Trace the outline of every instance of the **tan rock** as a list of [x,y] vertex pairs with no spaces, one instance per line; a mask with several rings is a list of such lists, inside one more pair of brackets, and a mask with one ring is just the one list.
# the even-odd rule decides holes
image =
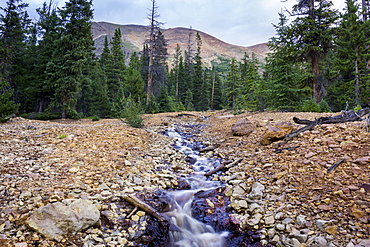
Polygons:
[[325,232],[331,234],[331,235],[335,235],[337,232],[337,226],[329,226],[325,228]]
[[293,126],[289,123],[286,123],[282,122],[284,123],[279,123],[274,127],[269,127],[265,133],[262,137],[260,143],[261,145],[265,146],[269,145],[274,142],[282,139],[293,130]]
[[364,216],[365,214],[365,212],[356,208],[352,208],[352,216],[353,216],[358,219]]

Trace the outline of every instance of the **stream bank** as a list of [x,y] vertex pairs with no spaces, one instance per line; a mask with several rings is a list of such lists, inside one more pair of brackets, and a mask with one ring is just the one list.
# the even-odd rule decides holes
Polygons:
[[[118,120],[84,121],[34,121],[19,119],[0,125],[1,180],[0,191],[0,242],[2,246],[99,246],[136,246],[133,240],[147,229],[158,229],[147,222],[149,216],[122,201],[120,194],[160,190],[178,188],[182,184],[173,178],[192,173],[185,161],[185,156],[169,146],[173,139],[157,134],[175,123],[194,122],[207,125],[199,139],[206,145],[220,144],[216,150],[207,152],[207,156],[232,159],[244,159],[236,166],[223,172],[223,176],[214,175],[214,180],[221,180],[226,183],[225,193],[231,200],[232,219],[241,227],[250,227],[261,230],[262,241],[276,241],[276,246],[367,246],[369,239],[369,177],[370,135],[365,133],[361,122],[321,126],[298,137],[286,146],[301,146],[293,151],[274,152],[274,146],[260,146],[259,141],[267,126],[283,121],[291,122],[292,117],[311,119],[326,115],[314,113],[247,113],[235,116],[228,112],[206,113],[208,119],[199,118],[197,112],[187,115],[175,113],[146,116],[145,129],[132,129]],[[86,198],[94,203],[102,215],[100,223],[86,230],[64,238],[59,242],[45,238],[40,234],[27,228],[24,222],[34,210],[51,203]],[[247,137],[232,136],[230,129],[233,124],[244,117],[255,123],[255,130]],[[256,182],[264,186],[262,197],[251,199],[248,194]],[[343,157],[347,159],[333,172],[328,174],[326,169]],[[108,222],[123,223],[119,228],[109,227]],[[64,133],[67,137],[58,139]],[[104,222],[104,216],[110,220]]]

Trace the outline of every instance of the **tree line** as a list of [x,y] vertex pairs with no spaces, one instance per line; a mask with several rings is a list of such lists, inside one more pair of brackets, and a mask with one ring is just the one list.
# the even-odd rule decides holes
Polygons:
[[183,51],[178,44],[170,65],[166,41],[162,32],[156,1],[152,0],[148,30],[149,38],[143,45],[142,52],[126,56],[123,51],[121,30],[117,28],[112,38],[105,37],[103,52],[99,57],[94,52],[94,43],[91,28],[93,17],[92,0],[68,0],[62,8],[56,8],[52,1],[44,3],[37,11],[39,18],[32,23],[26,11],[28,4],[20,0],[8,0],[0,16],[0,119],[4,121],[14,114],[36,119],[97,117],[117,117],[132,118],[136,125],[140,125],[140,118],[132,117],[144,112],[151,113],[190,110],[204,111],[208,110],[231,109],[235,112],[265,110],[308,111],[338,111],[370,102],[370,54],[369,1],[365,0],[360,4],[353,0],[346,0],[346,8],[341,13],[334,9],[332,2],[327,0],[311,0],[299,1],[292,9],[279,13],[279,22],[273,25],[277,33],[269,41],[270,52],[264,61],[258,60],[254,54],[245,54],[241,60],[223,58],[221,63],[213,62],[211,68],[204,65],[202,55],[202,40],[199,33],[189,30],[188,47]]

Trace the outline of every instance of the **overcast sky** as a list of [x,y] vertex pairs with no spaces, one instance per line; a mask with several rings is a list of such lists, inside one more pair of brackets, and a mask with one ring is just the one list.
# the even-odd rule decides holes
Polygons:
[[[279,0],[156,0],[160,17],[158,20],[164,23],[163,28],[188,27],[205,32],[228,43],[243,46],[247,46],[267,42],[269,38],[275,35],[275,31],[272,25],[278,23],[278,14],[282,9],[287,8],[291,11],[291,6],[295,4],[297,0],[289,0],[282,2]],[[151,0],[93,0],[94,16],[94,21],[104,21],[119,24],[130,24],[149,25],[147,15],[152,4]],[[35,9],[41,6],[45,0],[24,0],[22,1],[30,4],[28,11],[31,17],[36,18]],[[345,7],[344,0],[333,0],[336,9],[342,10]],[[0,6],[4,7],[6,0],[1,0]],[[63,6],[65,1],[59,0],[59,6]]]

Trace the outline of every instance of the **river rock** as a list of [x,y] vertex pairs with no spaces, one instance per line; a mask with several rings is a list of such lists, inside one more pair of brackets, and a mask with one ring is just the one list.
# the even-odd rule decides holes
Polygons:
[[329,246],[327,241],[324,237],[319,236],[315,237],[315,238],[312,244],[311,245],[311,246],[316,247],[325,247]]
[[264,189],[265,191],[265,186],[258,182],[256,182],[252,185],[251,190],[251,191],[248,196],[252,199],[261,199],[261,198],[263,195]]
[[60,202],[55,202],[39,208],[35,210],[26,222],[29,227],[50,239],[61,241],[62,239],[61,235],[66,234],[74,234],[79,231],[87,228],[94,224],[99,220],[100,214],[98,210],[89,200],[80,199],[73,202],[68,206]]
[[304,226],[307,222],[305,218],[307,217],[303,215],[299,215],[298,217],[297,215],[296,221],[299,226]]
[[269,145],[274,142],[282,139],[293,130],[293,127],[291,123],[279,123],[275,125],[277,126],[271,127],[270,126],[262,137],[260,143],[261,145],[265,146]]
[[231,129],[233,135],[238,136],[248,136],[254,131],[256,126],[252,122],[247,119],[243,119],[241,120],[240,120],[233,125]]
[[364,239],[366,240],[362,240],[359,244],[359,246],[367,247],[370,246],[370,239]]

